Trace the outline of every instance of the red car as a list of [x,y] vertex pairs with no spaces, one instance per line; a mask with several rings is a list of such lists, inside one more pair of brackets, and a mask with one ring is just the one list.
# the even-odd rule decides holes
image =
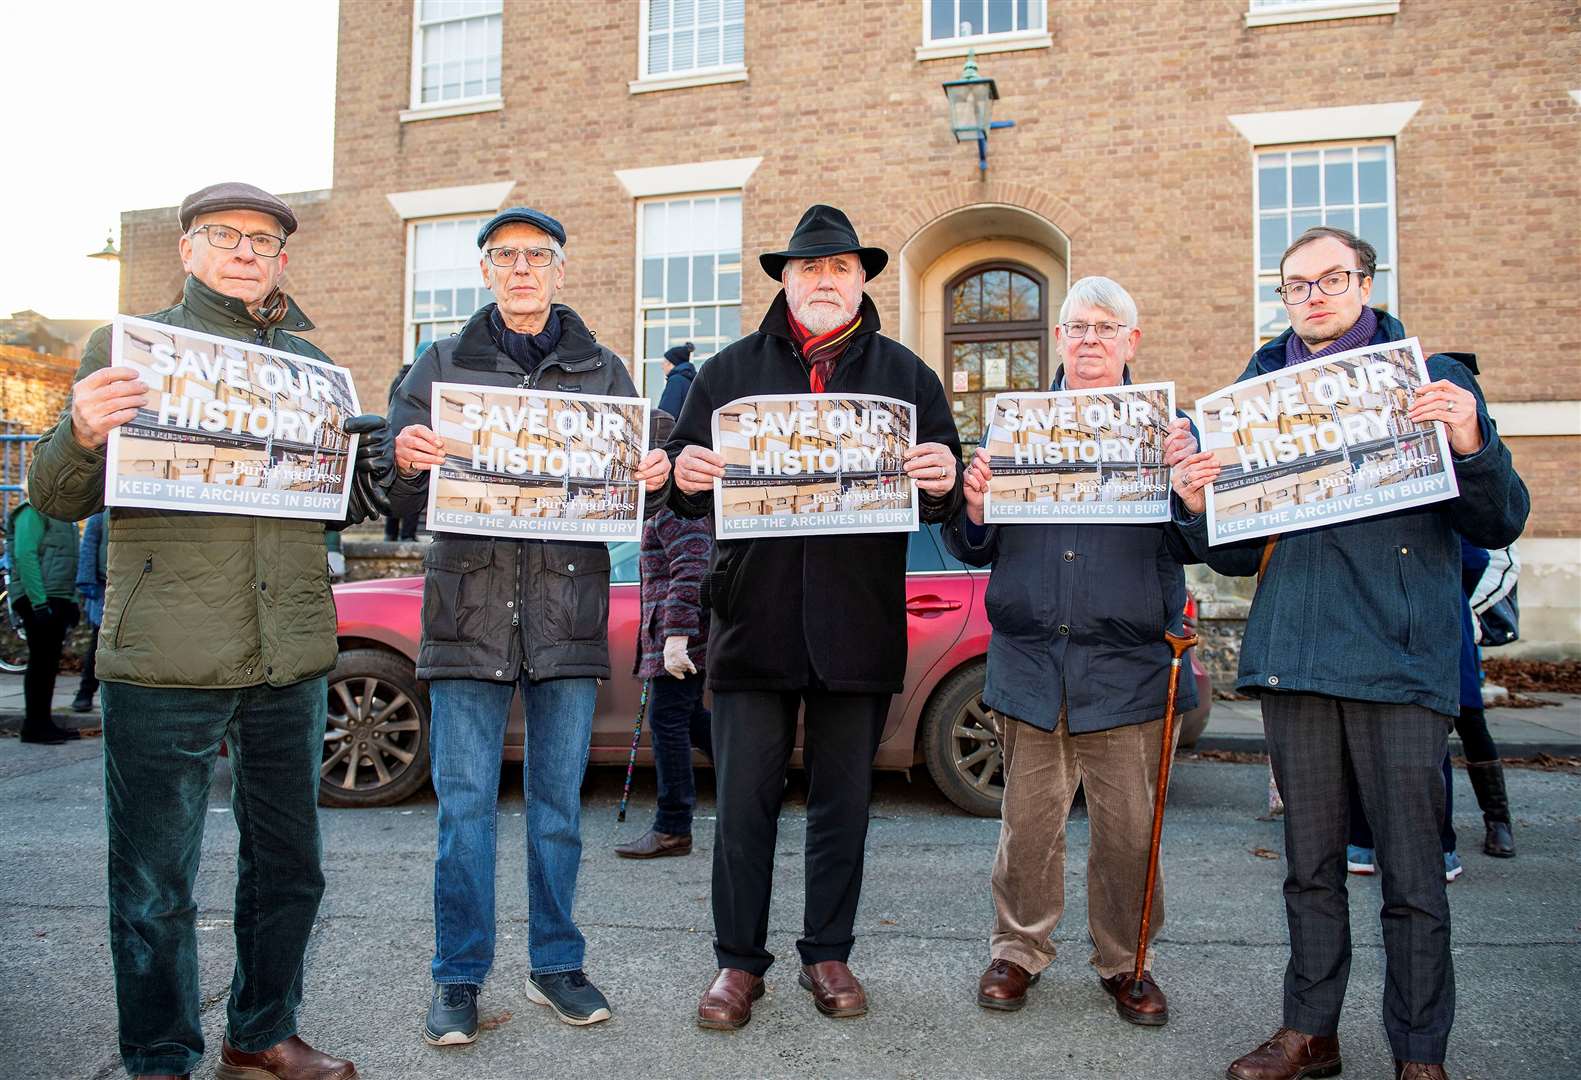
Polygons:
[[[908,553],[907,600],[909,644],[905,689],[894,697],[874,766],[903,772],[923,763],[945,795],[967,812],[997,817],[1003,792],[997,719],[981,702],[990,629],[982,600],[989,572],[968,569],[945,550],[935,525],[913,534]],[[427,688],[415,678],[415,658],[420,638],[421,576],[346,583],[335,587],[340,657],[329,679],[329,721],[321,776],[320,801],[329,806],[377,806],[401,801],[429,782]],[[625,764],[640,700],[640,683],[632,674],[640,605],[636,543],[611,544],[611,596],[609,630],[612,676],[599,690],[589,762],[596,764]],[[1200,707],[1182,717],[1181,746],[1191,746],[1206,723],[1212,700],[1207,678],[1192,649],[1191,663],[1199,688]],[[523,720],[518,696],[506,731],[505,760],[522,760]],[[637,760],[652,764],[646,728]]]

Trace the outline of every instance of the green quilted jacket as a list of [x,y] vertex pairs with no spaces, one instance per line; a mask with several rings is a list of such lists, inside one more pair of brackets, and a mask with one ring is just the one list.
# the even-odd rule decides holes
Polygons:
[[[263,684],[286,685],[327,672],[336,661],[335,612],[329,585],[323,522],[116,507],[110,510],[106,599],[97,655],[97,676],[102,680],[163,687],[234,688]],[[105,450],[85,450],[73,437],[69,403],[60,420],[36,445],[29,472],[30,501],[43,513],[67,521],[83,519],[104,507]],[[284,319],[267,330],[258,326],[240,301],[223,296],[188,276],[181,303],[144,318],[323,360],[322,352],[292,332],[310,330],[313,325],[292,302]],[[89,338],[77,379],[109,364],[110,327],[102,327]]]

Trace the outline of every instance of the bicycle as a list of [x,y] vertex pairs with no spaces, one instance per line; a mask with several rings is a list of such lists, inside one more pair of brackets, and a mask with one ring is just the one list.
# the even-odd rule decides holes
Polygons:
[[25,627],[12,604],[9,589],[10,562],[8,555],[0,554],[0,603],[4,610],[4,618],[0,618],[0,672],[11,673],[25,672],[28,661],[28,650]]

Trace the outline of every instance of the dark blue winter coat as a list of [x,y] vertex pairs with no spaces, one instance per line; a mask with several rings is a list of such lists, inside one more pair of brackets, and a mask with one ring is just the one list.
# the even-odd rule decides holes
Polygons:
[[673,366],[668,375],[657,408],[678,419],[688,392],[698,371],[692,361],[688,360]]

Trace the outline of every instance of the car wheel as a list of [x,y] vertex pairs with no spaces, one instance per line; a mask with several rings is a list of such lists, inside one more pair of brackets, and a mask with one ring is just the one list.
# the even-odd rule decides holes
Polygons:
[[427,696],[419,686],[412,663],[395,652],[374,648],[343,650],[328,680],[328,706],[319,795],[320,804],[333,807],[366,807],[392,805],[412,795],[429,780],[429,710]]
[[996,817],[1000,814],[1004,791],[1003,752],[1000,725],[1004,722],[981,702],[987,666],[979,661],[952,675],[935,691],[922,716],[922,750],[928,771],[943,794],[960,808],[977,816]]

